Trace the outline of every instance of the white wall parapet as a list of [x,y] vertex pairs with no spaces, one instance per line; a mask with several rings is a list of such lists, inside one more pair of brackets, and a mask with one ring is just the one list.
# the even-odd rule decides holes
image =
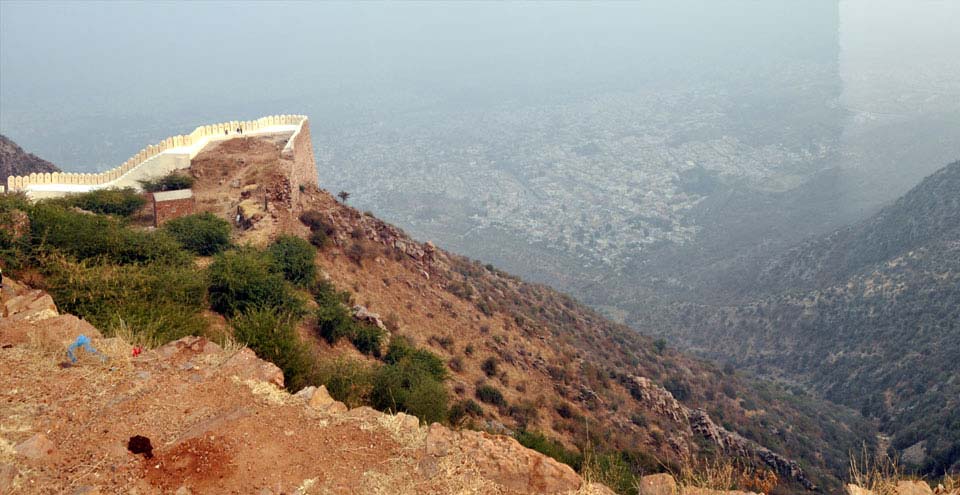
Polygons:
[[7,178],[6,192],[25,191],[30,198],[52,197],[98,189],[131,187],[141,189],[140,181],[159,178],[175,170],[188,168],[192,159],[210,142],[238,137],[237,128],[242,129],[242,136],[280,132],[293,132],[283,151],[284,155],[291,153],[295,139],[308,119],[305,115],[272,115],[249,121],[234,121],[216,124],[198,126],[188,134],[169,137],[143,149],[117,167],[100,173],[34,173],[27,176],[11,176]]

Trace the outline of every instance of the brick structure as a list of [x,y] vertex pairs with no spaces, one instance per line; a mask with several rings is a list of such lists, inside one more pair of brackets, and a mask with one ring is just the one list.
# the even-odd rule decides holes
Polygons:
[[167,221],[187,215],[195,213],[195,199],[191,189],[184,189],[182,190],[168,191],[152,193],[152,198],[154,214],[154,226],[158,227]]

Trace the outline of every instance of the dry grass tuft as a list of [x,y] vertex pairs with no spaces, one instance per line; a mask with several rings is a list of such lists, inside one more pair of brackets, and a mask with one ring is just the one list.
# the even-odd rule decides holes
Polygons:
[[865,448],[859,457],[852,453],[850,457],[850,483],[871,491],[876,495],[897,495],[897,483],[904,479],[904,473],[897,460],[885,454],[878,454],[870,457]]
[[716,490],[743,490],[764,493],[769,493],[779,484],[779,478],[776,473],[768,469],[755,467],[736,458],[721,456],[716,456],[709,460],[703,460],[692,457],[685,458],[682,464],[682,471],[676,476],[679,487],[692,487]]
[[261,381],[253,380],[241,380],[235,375],[230,378],[236,383],[246,385],[254,395],[263,399],[269,403],[280,405],[293,403],[293,396],[286,391],[278,388],[273,384]]

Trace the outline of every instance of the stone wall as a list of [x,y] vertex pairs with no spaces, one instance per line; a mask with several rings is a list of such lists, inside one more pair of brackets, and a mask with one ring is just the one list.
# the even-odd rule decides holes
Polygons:
[[[6,191],[26,191],[31,198],[54,197],[75,192],[84,192],[95,189],[115,187],[129,187],[140,188],[140,180],[161,177],[174,170],[188,168],[191,160],[211,141],[235,137],[236,128],[242,129],[245,135],[292,127],[294,134],[283,152],[294,158],[302,154],[295,148],[298,142],[303,143],[304,137],[309,146],[309,131],[301,132],[308,119],[303,115],[273,115],[249,121],[234,121],[197,127],[189,134],[169,137],[154,145],[147,146],[118,167],[101,173],[36,173],[25,176],[12,176],[7,179]],[[316,174],[315,165],[312,174]],[[312,162],[312,145],[310,156]]]
[[310,131],[309,122],[305,120],[290,139],[281,154],[281,158],[290,161],[288,175],[291,184],[291,199],[294,204],[300,201],[300,186],[312,185],[318,186],[318,171],[316,166]]

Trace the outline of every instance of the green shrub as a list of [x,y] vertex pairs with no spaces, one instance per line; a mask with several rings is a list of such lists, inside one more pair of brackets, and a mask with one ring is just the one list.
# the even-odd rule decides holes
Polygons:
[[60,200],[65,204],[98,214],[116,215],[122,217],[128,217],[139,211],[146,203],[146,198],[133,188],[124,188],[122,189],[101,189],[69,196]]
[[320,230],[315,230],[317,231],[312,231],[309,237],[309,242],[314,246],[321,249],[329,245],[330,243],[329,236],[325,232]]
[[310,243],[296,236],[281,235],[269,246],[268,251],[287,280],[299,286],[306,287],[315,282],[317,269],[315,263],[316,251]]
[[332,234],[333,230],[331,226],[327,222],[325,215],[321,212],[317,210],[309,210],[303,212],[299,217],[300,221],[313,231],[320,231],[328,234]]
[[456,403],[451,407],[448,415],[449,423],[456,426],[468,417],[483,417],[483,409],[477,402],[471,399],[464,399]]
[[167,232],[187,250],[202,256],[209,256],[220,252],[229,247],[231,227],[229,222],[207,212],[176,218],[164,224],[163,230]]
[[358,351],[364,354],[370,355],[377,358],[381,357],[381,350],[382,342],[385,336],[385,332],[376,326],[353,322],[350,338],[351,342]]
[[137,263],[162,263],[182,265],[189,262],[190,258],[177,242],[166,233],[161,231],[150,233],[125,227],[111,217],[86,214],[67,210],[58,205],[40,203],[29,209],[31,228],[31,244],[37,248],[57,251],[78,259],[100,258],[106,261],[122,264]]
[[299,310],[302,303],[292,294],[281,275],[272,271],[273,266],[269,258],[262,253],[253,249],[246,248],[241,250],[225,252],[217,255],[210,269],[210,278],[209,295],[212,309],[227,316],[232,316],[253,309],[264,309],[273,308],[291,311]]
[[384,361],[389,364],[397,364],[407,360],[413,362],[420,368],[428,372],[431,376],[437,380],[443,380],[447,378],[448,374],[443,360],[435,354],[427,350],[416,348],[410,344],[409,340],[402,336],[395,336],[391,341],[388,347],[388,352],[384,357]]
[[319,363],[316,375],[316,383],[325,385],[333,398],[344,403],[351,408],[358,407],[364,405],[370,405],[370,397],[376,373],[379,366],[373,366],[360,361],[341,357],[334,360]]
[[191,189],[195,181],[193,177],[185,174],[174,172],[171,173],[161,178],[152,180],[146,180],[140,181],[143,189],[148,192],[156,192],[177,190],[186,189]]
[[494,405],[500,407],[507,407],[507,402],[499,389],[491,385],[481,385],[476,389],[475,396],[482,402]]
[[522,429],[516,432],[515,437],[520,444],[526,447],[537,451],[560,462],[567,464],[579,472],[583,458],[581,454],[567,449],[557,440],[549,439],[539,432],[529,431]]
[[74,262],[60,256],[46,256],[41,259],[41,270],[45,273],[48,290],[61,311],[77,315],[109,335],[113,335],[122,328],[146,340],[160,344],[189,335],[202,335],[206,332],[207,324],[200,313],[204,306],[206,285],[205,273],[192,267],[177,267],[166,265],[120,265],[97,263],[92,261]]
[[250,347],[259,357],[275,364],[283,371],[286,388],[295,391],[309,384],[315,370],[314,357],[296,333],[295,324],[296,318],[289,314],[281,312],[274,308],[262,308],[252,307],[239,314],[231,320],[235,338]]
[[375,375],[371,398],[372,406],[383,411],[399,411],[408,413],[416,416],[426,423],[439,422],[448,418],[448,395],[442,381],[437,379],[422,363],[408,357],[395,364],[389,364],[381,367]]
[[494,357],[489,357],[481,363],[481,368],[487,377],[491,377],[496,375],[498,370],[498,360]]

